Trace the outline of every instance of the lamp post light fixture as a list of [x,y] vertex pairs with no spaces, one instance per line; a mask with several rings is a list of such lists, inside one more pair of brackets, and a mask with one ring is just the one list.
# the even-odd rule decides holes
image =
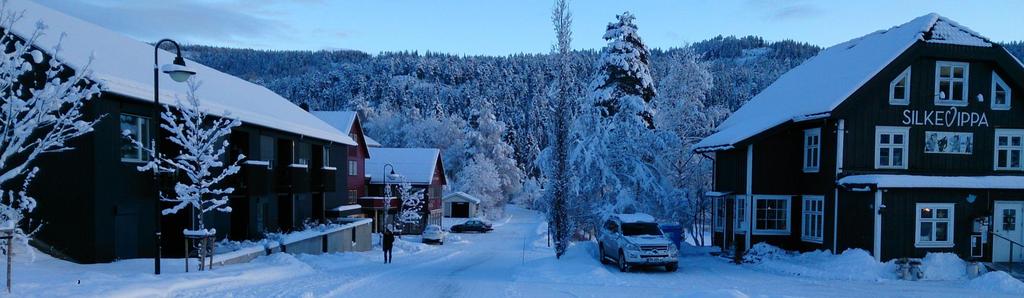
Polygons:
[[[159,75],[160,69],[158,59],[159,55],[160,45],[166,42],[171,43],[174,47],[176,52],[176,56],[171,64],[163,65],[163,72],[167,74],[176,82],[184,82],[197,73],[187,67],[181,53],[180,47],[178,43],[170,39],[163,39],[154,44],[154,62],[153,66],[154,88],[154,111],[152,120],[155,124],[159,122],[161,110],[159,88]],[[160,205],[161,200],[160,195],[160,174],[158,169],[154,166],[154,185],[156,189],[155,214],[155,244],[154,273],[158,276],[161,272],[161,256],[162,252],[161,241],[161,219],[162,215]],[[152,147],[155,156],[159,157],[160,130],[159,125],[150,125],[151,129],[154,129],[153,136]]]

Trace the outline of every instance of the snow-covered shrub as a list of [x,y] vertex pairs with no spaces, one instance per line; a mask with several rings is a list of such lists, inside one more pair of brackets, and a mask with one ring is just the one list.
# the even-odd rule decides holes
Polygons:
[[956,254],[950,253],[928,253],[922,260],[921,268],[924,273],[924,279],[933,280],[958,280],[967,278],[967,263],[961,259]]
[[789,255],[788,252],[778,247],[762,242],[754,245],[748,250],[746,252],[743,257],[743,262],[754,264],[760,263],[764,260],[777,259]]
[[993,271],[984,274],[968,282],[967,286],[970,288],[989,291],[994,290],[1011,294],[1024,295],[1024,282],[1021,281],[1002,271]]
[[[73,71],[71,76],[60,58],[60,43],[50,52],[54,55],[48,59],[40,50],[31,48],[46,29],[46,25],[39,21],[30,36],[17,36],[11,32],[23,13],[7,11],[5,1],[0,9],[0,27],[6,28],[0,37],[0,43],[6,50],[0,53],[0,120],[0,186],[0,229],[12,230],[15,242],[27,246],[32,235],[39,230],[40,226],[33,227],[24,219],[36,208],[37,202],[28,192],[32,179],[41,170],[33,165],[35,161],[42,154],[73,150],[66,144],[72,139],[90,132],[96,121],[85,121],[81,109],[86,102],[99,94],[100,88],[88,79],[91,74],[88,63]],[[43,81],[23,82],[21,78],[33,76],[43,72]]]

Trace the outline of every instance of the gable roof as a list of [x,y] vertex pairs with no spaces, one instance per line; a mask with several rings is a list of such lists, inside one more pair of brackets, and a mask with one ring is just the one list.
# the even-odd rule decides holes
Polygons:
[[368,136],[364,134],[364,138],[368,147],[382,147],[382,144],[377,141],[369,136]]
[[931,13],[914,19],[907,23],[884,30],[877,31],[830,47],[779,77],[776,81],[755,96],[718,126],[717,132],[697,143],[694,147],[696,151],[711,151],[730,148],[734,145],[771,128],[789,122],[825,117],[836,107],[916,42],[951,44],[984,47],[994,47],[990,40],[971,30],[935,13]]
[[386,164],[391,164],[396,174],[403,176],[406,182],[414,184],[431,184],[434,174],[437,170],[437,166],[441,163],[440,154],[440,150],[435,148],[369,148],[371,158],[366,159],[365,166],[366,171],[371,177],[370,183],[379,184],[383,183],[383,170]]
[[445,196],[444,197],[442,201],[448,202],[454,199],[458,199],[460,198],[464,200],[470,201],[474,203],[478,204],[482,201],[480,199],[474,196],[464,192],[459,191],[461,192],[457,192],[449,194]]
[[[113,93],[144,101],[153,101],[153,46],[35,3],[23,0],[10,0],[7,7],[11,12],[24,12],[24,17],[11,28],[14,33],[25,38],[34,31],[36,22],[40,21],[49,27],[44,35],[39,38],[35,45],[50,54],[62,38],[61,50],[57,55],[72,69],[81,69],[90,62],[90,57],[96,57],[88,67],[93,73],[92,78],[99,82],[104,92]],[[351,145],[355,145],[354,140],[313,116],[281,96],[263,87],[186,59],[188,67],[196,71],[202,84],[197,93],[203,109],[212,114],[222,115],[229,110],[230,116],[239,118],[242,122],[280,130],[314,138]],[[160,98],[163,103],[175,105],[178,97],[184,100],[188,84],[175,83],[161,74]],[[161,63],[171,63],[175,55],[162,50],[158,52]]]
[[351,134],[351,129],[357,118],[357,113],[353,111],[311,111],[310,113],[347,135]]

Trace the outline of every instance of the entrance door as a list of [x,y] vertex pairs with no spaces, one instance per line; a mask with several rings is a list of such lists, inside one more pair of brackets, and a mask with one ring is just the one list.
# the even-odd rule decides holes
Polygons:
[[[1024,214],[1024,202],[1011,202],[995,201],[993,229],[994,233],[1018,243],[1024,243],[1024,223],[1021,219],[1022,214]],[[1011,242],[993,235],[993,262],[1008,262],[1010,259]],[[1013,246],[1013,262],[1019,262],[1024,261],[1024,247],[1018,246]]]
[[456,218],[465,218],[469,217],[469,203],[465,202],[451,202],[451,217]]

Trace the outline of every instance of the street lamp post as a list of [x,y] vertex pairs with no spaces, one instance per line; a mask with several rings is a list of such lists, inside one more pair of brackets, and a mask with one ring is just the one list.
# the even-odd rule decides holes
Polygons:
[[[164,65],[163,72],[168,74],[174,81],[179,82],[187,81],[196,72],[186,67],[185,62],[181,54],[180,47],[178,43],[170,39],[163,39],[154,44],[154,62],[153,66],[154,82],[154,110],[152,123],[157,125],[149,125],[155,130],[152,143],[154,155],[159,157],[160,129],[158,124],[160,117],[161,109],[159,91],[159,75],[160,69],[158,60],[160,45],[166,42],[171,43],[174,47],[176,52],[176,56],[172,64]],[[155,214],[155,244],[154,273],[158,276],[161,272],[161,256],[162,252],[161,241],[161,218],[162,214],[160,208],[160,187],[159,170],[154,166],[154,185],[156,189]]]
[[[390,204],[392,200],[392,196],[390,184],[388,182],[388,177],[395,175],[394,166],[387,162],[384,166],[383,177],[382,177],[384,184],[384,201],[383,199],[384,207],[383,209],[384,213],[383,215],[384,219],[382,226],[383,228],[387,229],[388,220],[388,215]],[[388,169],[390,166],[390,175]]]

